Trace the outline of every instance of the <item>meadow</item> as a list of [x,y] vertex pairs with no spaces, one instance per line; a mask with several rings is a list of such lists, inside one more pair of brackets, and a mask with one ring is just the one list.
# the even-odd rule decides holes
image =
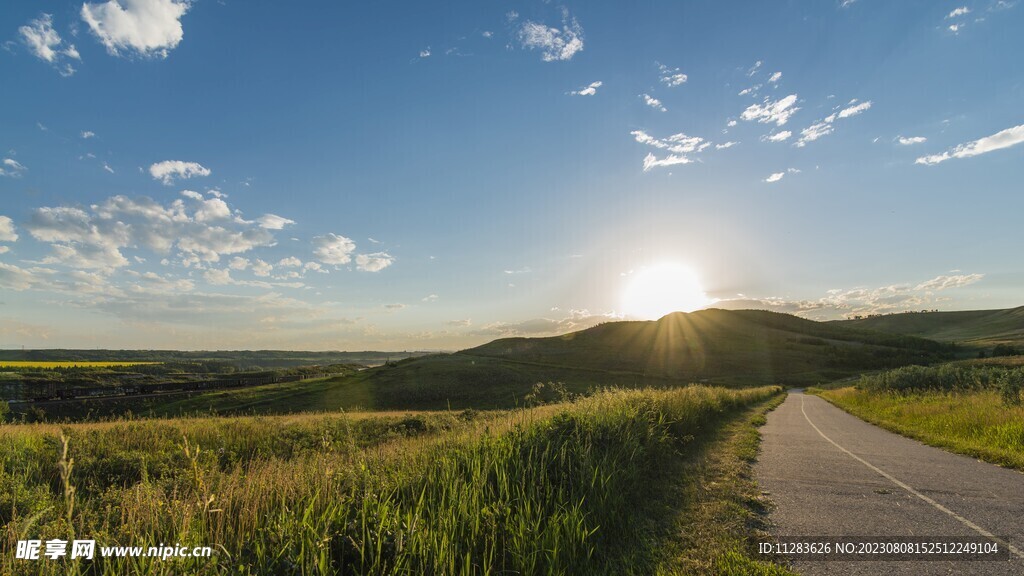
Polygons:
[[[218,550],[212,559],[132,559],[15,561],[9,553],[0,558],[0,574],[399,574],[676,574],[739,570],[749,573],[786,573],[781,567],[754,560],[754,490],[749,482],[722,482],[745,474],[743,466],[756,452],[758,417],[783,397],[778,386],[739,390],[694,386],[672,390],[605,391],[570,402],[495,412],[449,411],[396,414],[319,414],[4,426],[0,435],[0,537],[9,551],[20,538],[89,537],[104,545],[212,545]],[[693,534],[713,533],[715,545]],[[725,483],[730,493],[715,493]]]
[[1022,395],[1024,387],[1024,368],[1010,364],[995,365],[978,362],[967,364],[952,364],[929,368],[912,366],[873,375],[863,376],[856,386],[818,392],[822,397],[850,413],[867,421],[920,441],[1001,465],[1024,470],[1024,409]]

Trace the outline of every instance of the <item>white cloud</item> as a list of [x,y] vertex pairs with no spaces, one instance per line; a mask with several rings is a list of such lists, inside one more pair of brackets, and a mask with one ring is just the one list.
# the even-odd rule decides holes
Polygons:
[[152,164],[149,168],[149,172],[154,179],[159,180],[166,185],[172,184],[175,178],[188,179],[197,176],[209,176],[212,172],[200,164],[195,162],[188,162],[177,160],[168,160]]
[[19,237],[15,230],[15,227],[11,218],[4,216],[0,216],[0,242],[13,242],[17,241]]
[[181,19],[191,6],[191,0],[110,0],[103,3],[83,3],[80,14],[91,30],[112,55],[122,54],[164,58],[179,44],[183,37]]
[[730,127],[734,127],[737,125],[737,121],[735,120],[730,120],[727,122],[727,126]]
[[737,95],[739,96],[752,95],[757,96],[756,92],[762,87],[762,84],[756,84],[756,85],[746,88],[740,91]]
[[317,272],[322,273],[328,273],[328,271],[322,267],[319,263],[312,261],[308,261],[303,266],[304,270]]
[[931,165],[940,163],[953,158],[967,158],[1010,147],[1024,142],[1024,125],[1019,125],[1001,131],[995,134],[970,142],[959,145],[941,154],[932,155],[921,157],[916,160],[916,164]]
[[273,269],[273,266],[266,262],[260,259],[256,259],[252,265],[252,269],[254,274],[259,277],[264,277],[269,276]]
[[230,276],[230,271],[227,269],[211,269],[206,271],[205,271],[203,276],[207,283],[215,285],[227,285],[232,283],[232,279]]
[[4,176],[16,178],[20,177],[29,169],[17,161],[11,158],[4,158],[0,166],[0,176]]
[[103,164],[102,168],[109,173],[113,174],[115,172],[113,168],[109,166],[109,164],[105,162],[103,162]]
[[844,119],[861,114],[872,107],[872,101],[866,101],[858,104],[856,99],[849,101],[847,107],[835,112],[806,128],[801,131],[801,137],[794,145],[798,147],[804,147],[808,143],[834,132],[834,122],[839,119]]
[[226,202],[218,198],[213,198],[200,201],[199,206],[194,215],[196,221],[201,222],[230,219],[231,217],[231,211]]
[[429,46],[419,52],[419,57],[422,58],[427,58],[431,56],[431,49]]
[[4,254],[8,252],[11,249],[7,246],[0,246],[0,254]]
[[354,242],[349,238],[331,233],[326,235],[318,236],[313,239],[314,253],[321,263],[332,265],[340,265],[349,263],[352,259],[351,256],[356,247]]
[[202,262],[217,262],[221,256],[243,253],[258,247],[274,245],[274,238],[269,232],[247,221],[223,216],[231,214],[230,208],[219,199],[187,202],[179,198],[165,205],[147,197],[113,196],[99,204],[84,208],[62,206],[37,208],[26,227],[36,240],[51,243],[53,252],[50,261],[78,268],[98,268],[108,270],[127,265],[127,261],[120,252],[124,248],[147,248],[161,254],[176,252],[185,265],[197,265]]
[[683,164],[687,164],[693,162],[690,158],[680,155],[671,154],[663,158],[659,159],[651,153],[648,153],[643,160],[643,169],[645,172],[656,167],[662,167]]
[[547,62],[569,60],[578,52],[583,50],[584,45],[582,28],[576,20],[570,16],[567,10],[563,9],[563,25],[561,29],[550,27],[544,24],[531,21],[524,22],[520,28],[518,36],[523,48],[541,51],[542,60]]
[[781,180],[785,176],[785,172],[777,172],[779,173],[774,173],[765,178],[763,182],[772,183],[777,182]]
[[229,263],[229,268],[238,271],[244,271],[249,267],[250,263],[248,259],[241,257],[236,256],[231,259]]
[[919,291],[923,290],[928,291],[938,291],[947,289],[963,287],[977,282],[984,278],[984,274],[963,274],[961,275],[941,275],[917,285],[914,289]]
[[949,26],[948,25],[948,30],[954,33],[954,34],[958,33],[960,29],[965,25],[961,24],[957,23],[959,24],[953,24]]
[[91,131],[82,131],[79,136],[83,139],[87,139],[95,137],[95,133]]
[[71,76],[76,70],[66,61],[69,59],[80,60],[80,56],[74,45],[66,45],[58,33],[53,27],[51,15],[43,13],[39,18],[32,20],[26,25],[19,27],[19,34],[23,43],[33,55],[53,65],[62,76]]
[[760,67],[762,66],[763,62],[759,60],[748,70],[747,75],[748,77],[752,77],[755,73],[756,74]]
[[659,159],[650,153],[644,158],[643,165],[644,172],[655,167],[659,167],[690,163],[695,161],[687,155],[701,152],[712,144],[702,138],[688,136],[683,133],[677,133],[663,139],[654,138],[641,129],[631,132],[636,142],[669,152],[669,156]]
[[15,265],[11,265],[0,262],[0,287],[17,291],[22,291],[33,287],[38,282],[31,272]]
[[749,298],[743,295],[733,299],[719,300],[715,306],[728,309],[768,309],[821,320],[877,314],[887,314],[932,309],[944,299],[934,295],[939,291],[959,288],[973,284],[984,278],[984,274],[963,274],[951,276],[941,276],[919,283],[904,283],[872,288],[832,289],[821,298],[806,300],[793,300],[775,297],[763,298]]
[[715,147],[717,149],[726,149],[730,148],[739,144],[739,142],[738,142],[731,141],[720,144],[716,144]]
[[687,82],[688,78],[686,74],[680,72],[680,68],[670,68],[662,64],[658,64],[659,72],[659,80],[669,87],[677,87]]
[[946,17],[946,19],[950,19],[965,15],[971,12],[969,8],[965,6],[954,9]]
[[433,302],[437,300],[439,298],[437,294],[431,294],[421,299],[422,302]]
[[588,85],[577,90],[569,92],[572,95],[587,96],[591,96],[596,94],[597,89],[603,85],[603,82],[599,81],[595,81]]
[[899,136],[897,140],[899,144],[904,145],[911,145],[925,142],[928,139],[925,137],[907,137]]
[[273,214],[265,214],[256,220],[260,226],[266,229],[276,230],[280,230],[289,225],[295,224],[295,221]]
[[757,104],[749,106],[741,115],[741,119],[748,121],[755,120],[761,123],[769,123],[773,122],[780,126],[784,125],[794,113],[801,109],[793,105],[797,102],[797,94],[792,94],[775,101],[765,98],[763,104]]
[[277,266],[288,267],[303,267],[303,262],[296,257],[292,256],[285,258],[281,259],[277,264]]
[[356,256],[357,269],[369,272],[377,272],[386,268],[394,262],[394,258],[385,252],[377,252],[379,253],[361,254]]
[[780,80],[782,76],[782,72],[776,72],[772,74],[768,80],[769,83],[776,83]]
[[838,118],[842,119],[857,115],[871,108],[873,102],[867,101],[842,109],[838,114]]
[[831,122],[819,122],[806,128],[801,131],[801,137],[795,145],[799,147],[805,146],[807,142],[810,142],[818,139],[833,132],[834,128]]
[[646,105],[662,112],[666,112],[667,110],[663,105],[661,101],[645,93],[646,94],[641,94],[641,97],[644,101]]
[[786,140],[792,136],[792,132],[787,130],[780,132],[762,137],[763,140],[771,142],[781,142]]

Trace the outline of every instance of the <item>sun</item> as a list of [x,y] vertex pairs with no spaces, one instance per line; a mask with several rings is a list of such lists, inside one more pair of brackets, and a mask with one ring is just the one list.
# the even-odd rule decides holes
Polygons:
[[672,312],[691,312],[712,303],[704,291],[695,273],[687,267],[672,263],[665,263],[642,269],[632,274],[622,296],[623,311],[628,316],[650,320],[657,319]]

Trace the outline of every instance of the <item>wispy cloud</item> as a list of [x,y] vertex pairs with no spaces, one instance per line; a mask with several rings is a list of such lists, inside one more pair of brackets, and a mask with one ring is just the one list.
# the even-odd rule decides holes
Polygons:
[[963,6],[952,10],[948,15],[947,13],[946,19],[951,19],[966,15],[972,11],[967,7]]
[[755,104],[748,107],[741,115],[741,119],[748,121],[756,120],[761,123],[770,123],[774,122],[777,126],[781,126],[787,123],[791,116],[801,109],[795,106],[797,99],[797,94],[792,94],[783,98],[773,101],[769,98],[765,98],[762,104]]
[[898,136],[896,141],[901,145],[905,146],[926,142],[928,138],[919,136],[911,137]]
[[273,230],[280,230],[289,225],[295,224],[295,221],[284,217],[273,214],[265,214],[256,220],[262,228]]
[[776,72],[772,74],[768,80],[768,83],[776,83],[780,80],[782,76],[782,72]]
[[527,20],[521,26],[517,35],[523,48],[540,51],[542,60],[546,62],[570,60],[573,56],[584,49],[583,29],[575,18],[570,16],[568,10],[563,8],[562,29],[551,27],[545,24]]
[[804,147],[808,143],[834,132],[834,123],[839,119],[844,119],[858,115],[871,108],[873,104],[872,101],[857,102],[855,98],[849,102],[845,107],[837,106],[832,114],[802,130],[801,137],[794,145],[798,147]]
[[776,172],[778,173],[773,173],[763,180],[768,183],[772,183],[780,181],[785,176],[785,172]]
[[586,96],[592,96],[596,94],[598,88],[599,88],[603,85],[603,81],[595,81],[586,86],[574,91],[569,92],[571,95]]
[[752,298],[740,294],[737,298],[718,300],[716,307],[731,309],[767,309],[821,320],[932,309],[941,299],[937,293],[947,290],[959,289],[980,282],[985,274],[960,274],[956,275],[943,275],[921,282],[895,284],[874,288],[861,287],[849,289],[832,289],[818,299],[797,300],[781,297]]
[[916,160],[916,164],[933,165],[955,158],[967,158],[1010,147],[1024,142],[1024,125],[1019,125],[1001,131],[992,135],[959,145],[943,153],[921,157]]
[[788,139],[792,136],[792,131],[785,130],[773,134],[762,137],[763,141],[774,142],[780,142],[784,141]]
[[8,177],[17,178],[21,177],[24,173],[28,171],[27,167],[12,158],[4,158],[0,166],[0,176],[4,176]]
[[198,176],[209,176],[212,171],[196,162],[188,162],[177,160],[167,160],[152,164],[149,168],[149,172],[152,177],[166,185],[171,185],[175,179],[187,179]]
[[689,155],[701,152],[708,148],[713,143],[706,141],[701,137],[689,136],[683,133],[678,133],[662,139],[654,138],[641,129],[631,132],[636,142],[669,152],[669,156],[659,159],[652,153],[648,153],[643,162],[644,172],[656,167],[667,166],[690,163],[694,161]]
[[666,112],[667,110],[663,105],[661,101],[645,93],[640,95],[646,105],[662,112]]
[[59,34],[53,27],[52,15],[43,13],[39,18],[32,20],[26,25],[19,27],[19,35],[22,42],[33,55],[49,63],[63,76],[71,76],[76,70],[67,60],[81,60],[80,55],[73,44],[66,44]]
[[179,44],[183,37],[181,19],[191,6],[191,0],[110,0],[103,3],[83,3],[80,13],[81,17],[111,55],[119,55],[166,58],[169,52]]
[[659,75],[660,82],[670,87],[677,87],[687,82],[688,78],[687,74],[682,73],[679,68],[670,68],[663,64],[658,63]]

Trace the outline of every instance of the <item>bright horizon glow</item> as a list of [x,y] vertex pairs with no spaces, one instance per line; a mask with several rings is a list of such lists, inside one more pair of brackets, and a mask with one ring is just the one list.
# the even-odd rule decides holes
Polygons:
[[692,312],[712,303],[702,287],[697,276],[690,268],[674,263],[662,263],[644,269],[632,275],[629,283],[623,293],[622,302],[624,311],[627,316],[650,320],[654,320],[673,312]]

